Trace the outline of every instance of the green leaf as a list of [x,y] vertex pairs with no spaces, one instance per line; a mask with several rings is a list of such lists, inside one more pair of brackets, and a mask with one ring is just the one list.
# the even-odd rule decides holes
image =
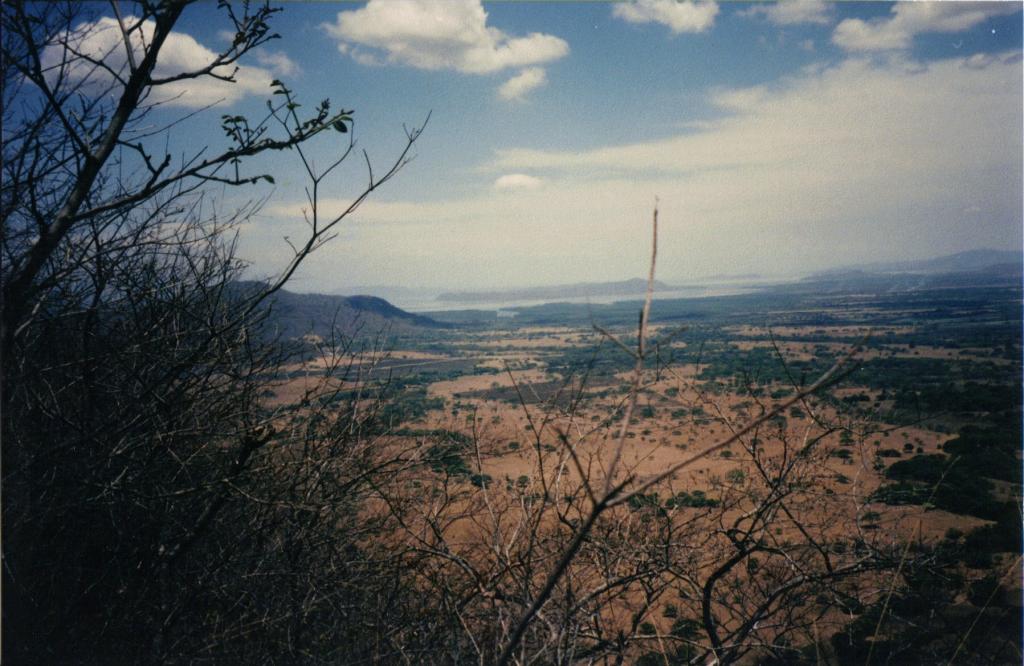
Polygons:
[[275,184],[275,180],[272,176],[268,175],[264,175],[263,178],[268,182],[271,184]]
[[346,126],[342,121],[338,120],[333,123],[333,126],[335,130],[341,133],[347,133],[348,130]]

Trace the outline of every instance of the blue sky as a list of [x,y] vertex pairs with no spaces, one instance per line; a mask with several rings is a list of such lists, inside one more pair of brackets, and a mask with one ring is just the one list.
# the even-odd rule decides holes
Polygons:
[[[176,129],[175,141],[220,144],[219,115],[228,111],[258,115],[267,97],[261,90],[270,76],[285,80],[309,106],[325,97],[355,111],[357,143],[381,166],[403,145],[403,124],[413,126],[432,114],[411,164],[347,222],[338,237],[305,265],[293,286],[299,290],[346,291],[359,284],[472,289],[630,278],[645,273],[650,213],[656,196],[661,202],[662,231],[659,276],[680,283],[719,273],[791,274],[859,262],[926,257],[980,247],[1021,248],[1022,116],[1021,3],[677,3],[486,3],[459,1],[375,0],[369,4],[285,3],[273,23],[278,39],[247,59],[235,91],[195,89],[168,115],[222,94],[226,101]],[[241,253],[252,260],[254,274],[269,274],[285,260],[283,236],[301,237],[302,180],[294,162],[277,160],[252,166],[276,174],[276,186],[224,194],[227,207],[248,196],[271,195],[264,211],[244,227]],[[176,30],[211,51],[223,46],[225,22],[213,2],[188,10]],[[325,207],[342,206],[366,179],[356,159],[330,187]],[[323,160],[340,147],[333,137],[312,149]]]

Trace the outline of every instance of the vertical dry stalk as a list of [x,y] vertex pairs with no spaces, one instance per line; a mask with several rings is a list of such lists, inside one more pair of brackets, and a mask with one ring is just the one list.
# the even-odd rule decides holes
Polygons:
[[657,252],[658,211],[656,203],[652,218],[652,250],[644,304],[640,314],[638,328],[636,358],[627,405],[621,423],[615,452],[611,463],[606,472],[605,494],[609,493],[614,483],[615,477],[627,436],[628,430],[639,394],[645,362],[645,342],[653,291]]
[[673,465],[663,472],[644,482],[629,488],[636,480],[633,474],[627,474],[621,481],[617,478],[630,422],[642,387],[645,367],[647,338],[657,256],[657,232],[658,212],[656,206],[652,218],[652,250],[644,304],[639,317],[636,347],[635,351],[598,326],[594,328],[618,346],[627,350],[635,358],[628,398],[618,431],[613,458],[606,470],[604,489],[600,497],[595,497],[592,486],[579,461],[573,446],[560,430],[560,438],[581,477],[583,484],[592,503],[589,511],[555,565],[547,574],[544,584],[530,606],[517,620],[513,630],[496,663],[502,666],[510,664],[531,623],[551,596],[555,588],[566,575],[575,557],[589,537],[600,517],[608,510],[639,496],[654,486],[665,481],[681,470],[741,439],[798,402],[804,401],[807,397],[842,378],[851,361],[859,352],[863,343],[857,345],[837,362],[816,381],[744,426],[734,430],[730,436]]
[[509,663],[527,628],[534,617],[548,599],[592,529],[597,520],[615,498],[633,478],[629,476],[616,486],[615,476],[625,442],[627,431],[638,396],[644,369],[644,346],[653,291],[657,252],[657,229],[658,211],[655,205],[652,221],[652,251],[644,305],[640,314],[638,330],[636,358],[629,397],[622,421],[613,459],[606,473],[606,480],[603,495],[592,507],[586,519],[556,565],[549,574],[543,587],[532,604],[519,620],[509,640],[498,660],[498,664],[503,666]]

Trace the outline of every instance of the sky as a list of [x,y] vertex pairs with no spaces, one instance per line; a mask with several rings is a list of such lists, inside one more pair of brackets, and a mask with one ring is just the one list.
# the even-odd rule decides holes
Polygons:
[[[171,144],[222,146],[221,113],[260,116],[275,78],[285,81],[307,108],[328,97],[336,108],[353,109],[355,139],[379,172],[402,150],[406,129],[429,120],[409,164],[339,227],[339,235],[306,262],[290,287],[296,291],[348,292],[365,285],[468,290],[626,279],[645,275],[650,251],[650,219],[657,200],[660,224],[658,278],[673,284],[724,274],[788,275],[866,262],[925,258],[977,248],[1022,248],[1022,4],[1007,2],[828,3],[809,1],[756,4],[642,0],[619,3],[483,3],[478,0],[373,0],[363,3],[283,3],[272,25],[280,37],[244,59],[235,84],[187,80],[158,114],[183,115],[216,102],[175,128]],[[288,258],[288,241],[303,237],[304,180],[294,155],[278,155],[246,166],[274,175],[274,183],[220,193],[222,206],[236,206],[249,197],[268,197],[262,211],[242,227],[240,247],[254,277],[272,274]],[[224,16],[213,3],[199,3],[184,14],[157,70],[201,64],[230,41]],[[365,163],[358,154],[322,187],[322,210],[341,210],[366,183]],[[333,134],[309,149],[321,165],[345,148],[347,137]]]

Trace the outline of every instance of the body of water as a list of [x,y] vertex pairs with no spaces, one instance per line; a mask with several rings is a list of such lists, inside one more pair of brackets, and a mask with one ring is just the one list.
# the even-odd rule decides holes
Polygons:
[[[406,298],[396,297],[390,302],[404,310],[415,313],[466,310],[505,311],[517,308],[543,305],[548,303],[601,304],[628,301],[638,301],[643,299],[643,295],[617,295],[578,297],[531,299],[510,299],[486,301],[475,300],[467,301],[438,300],[434,298]],[[717,297],[750,293],[770,284],[779,284],[787,280],[774,279],[769,281],[765,280],[724,281],[654,292],[654,300],[668,300],[672,299]]]

